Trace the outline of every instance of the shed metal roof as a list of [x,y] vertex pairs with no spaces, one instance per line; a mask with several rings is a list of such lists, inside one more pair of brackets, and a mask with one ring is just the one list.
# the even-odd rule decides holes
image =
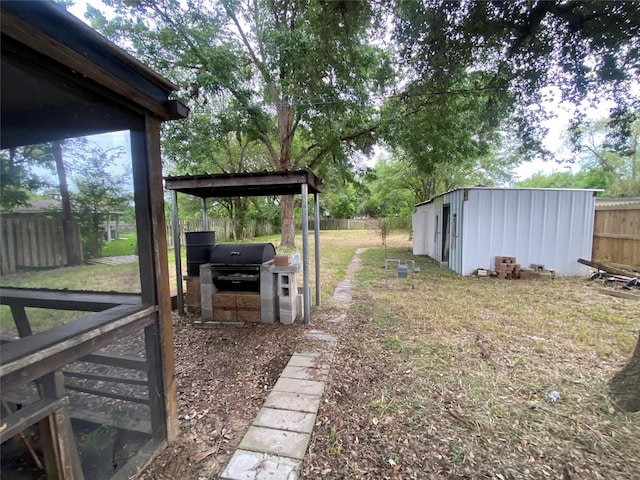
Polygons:
[[320,193],[322,189],[322,180],[309,169],[294,171],[281,171],[271,172],[267,171],[251,173],[247,172],[231,174],[224,173],[220,174],[187,175],[181,176],[171,176],[165,177],[165,185],[167,189],[202,198],[291,195],[300,194],[302,185],[307,183],[310,193]]
[[517,190],[521,191],[530,190],[553,191],[589,191],[594,193],[604,191],[601,189],[583,189],[561,188],[521,188],[499,187],[472,186],[474,187],[466,187],[456,188],[435,196],[427,200],[414,205],[414,207],[417,207],[428,204],[432,202],[437,198],[459,190]]

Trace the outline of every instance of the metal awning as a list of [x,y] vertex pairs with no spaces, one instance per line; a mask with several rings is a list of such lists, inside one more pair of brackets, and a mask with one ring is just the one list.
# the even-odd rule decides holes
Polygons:
[[322,180],[309,169],[294,171],[254,172],[174,176],[165,177],[165,188],[172,191],[173,209],[172,208],[177,283],[178,305],[180,314],[184,313],[181,265],[180,239],[178,221],[177,192],[202,198],[203,231],[208,229],[208,220],[206,206],[206,198],[221,198],[255,196],[302,195],[303,286],[304,306],[304,322],[309,324],[311,297],[309,271],[308,218],[308,193],[314,193],[314,226],[316,281],[316,305],[320,307],[321,301],[320,274],[319,207],[318,195],[322,190]]
[[181,176],[171,176],[165,177],[165,184],[167,189],[203,198],[291,195],[301,194],[301,185],[307,184],[309,193],[320,193],[322,189],[322,181],[310,170],[300,170],[298,171],[285,171],[271,172],[267,171],[252,173],[189,175]]

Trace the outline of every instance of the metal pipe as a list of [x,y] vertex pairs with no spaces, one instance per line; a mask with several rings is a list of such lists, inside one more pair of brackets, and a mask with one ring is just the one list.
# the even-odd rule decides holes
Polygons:
[[320,259],[320,239],[319,234],[320,230],[319,223],[320,214],[319,203],[319,196],[316,191],[314,194],[314,236],[315,246],[314,244],[315,252],[315,271],[316,293],[316,306],[321,307],[321,282]]
[[172,190],[172,222],[174,242],[174,250],[176,274],[177,296],[177,301],[178,311],[180,315],[184,315],[183,287],[182,280],[181,254],[180,243],[180,236],[178,216],[177,190]]
[[303,255],[303,287],[304,309],[304,324],[310,324],[310,305],[311,301],[310,296],[309,254],[308,229],[308,184],[304,183],[301,185],[302,207],[302,233]]
[[208,221],[208,214],[207,209],[206,198],[201,198],[202,219],[203,228],[202,229],[203,231],[207,231],[209,230]]

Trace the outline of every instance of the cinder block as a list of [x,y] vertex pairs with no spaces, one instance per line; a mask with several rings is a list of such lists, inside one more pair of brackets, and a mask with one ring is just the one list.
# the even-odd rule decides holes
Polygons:
[[296,303],[296,312],[295,319],[297,320],[301,320],[304,310],[304,299],[303,295],[299,294],[296,297],[297,302]]
[[279,319],[282,324],[288,325],[292,325],[295,321],[296,317],[295,312],[285,309],[280,309],[279,314]]
[[200,267],[200,282],[203,283],[209,284],[213,284],[213,272],[211,266],[212,265],[208,263],[206,264],[201,264]]
[[261,322],[266,323],[274,323],[278,317],[277,288],[277,276],[271,271],[272,267],[267,265],[263,265],[260,270],[260,274]]

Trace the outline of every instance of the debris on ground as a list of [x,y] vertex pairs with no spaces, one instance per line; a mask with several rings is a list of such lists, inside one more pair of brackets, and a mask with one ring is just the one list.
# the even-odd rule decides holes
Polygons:
[[608,288],[601,288],[600,291],[605,294],[621,298],[636,300],[640,300],[640,283],[639,281],[640,273],[636,267],[616,264],[617,265],[611,265],[605,262],[593,262],[578,258],[577,262],[589,266],[596,270],[590,274],[589,279],[593,281],[600,281]]

